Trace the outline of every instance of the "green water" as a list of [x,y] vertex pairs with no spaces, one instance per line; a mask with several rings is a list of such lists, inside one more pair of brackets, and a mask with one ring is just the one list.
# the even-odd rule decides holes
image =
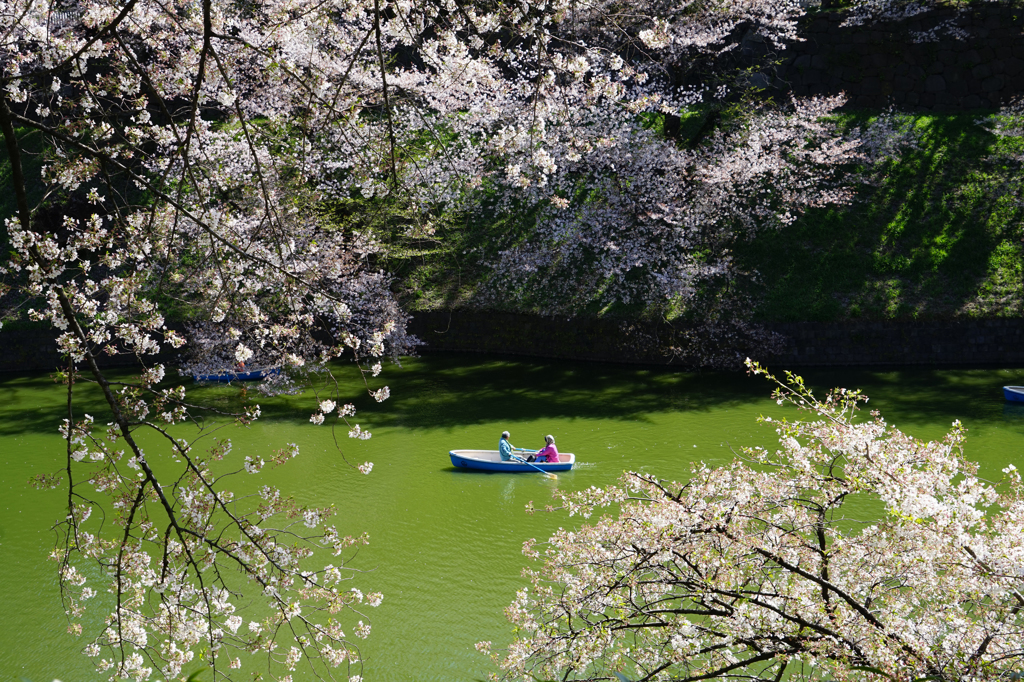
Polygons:
[[[372,613],[373,633],[362,647],[366,682],[483,679],[492,669],[489,660],[474,650],[474,642],[491,639],[497,648],[512,636],[502,613],[523,583],[521,545],[529,537],[544,537],[559,526],[579,523],[558,513],[525,515],[527,501],[543,508],[555,487],[572,490],[615,482],[623,469],[646,469],[667,478],[684,478],[693,459],[722,463],[731,458],[730,447],[770,443],[773,432],[754,423],[759,413],[779,415],[785,411],[767,398],[770,388],[763,379],[737,374],[696,374],[601,365],[509,361],[468,356],[413,360],[385,372],[393,397],[381,406],[359,394],[355,382],[345,387],[361,410],[356,421],[375,434],[371,441],[341,441],[350,463],[375,462],[371,476],[354,473],[335,449],[330,429],[306,422],[315,405],[309,396],[262,401],[264,417],[249,429],[228,428],[238,459],[245,453],[266,454],[290,441],[301,444],[302,455],[284,467],[259,474],[305,503],[337,505],[339,529],[348,534],[369,533],[371,540],[352,564],[366,571],[355,582],[364,592],[382,590],[385,602]],[[48,553],[54,539],[50,526],[61,514],[62,493],[36,491],[26,484],[28,477],[62,467],[64,446],[56,431],[66,395],[47,376],[0,376],[0,679],[26,677],[38,682],[102,679],[78,651],[84,642],[67,635]],[[994,474],[1008,462],[1023,463],[1024,411],[1003,404],[1001,384],[1024,384],[1024,370],[912,370],[892,372],[838,371],[804,373],[811,385],[862,388],[891,423],[920,438],[938,438],[956,417],[969,427],[968,455],[982,463],[982,473]],[[578,468],[553,481],[539,475],[491,474],[453,470],[445,453],[454,448],[496,448],[501,430],[508,428],[517,447],[539,447],[545,433],[555,434],[560,450],[577,454]],[[236,389],[206,389],[206,398],[227,403],[236,398]],[[243,654],[242,680],[258,668],[258,658]]]

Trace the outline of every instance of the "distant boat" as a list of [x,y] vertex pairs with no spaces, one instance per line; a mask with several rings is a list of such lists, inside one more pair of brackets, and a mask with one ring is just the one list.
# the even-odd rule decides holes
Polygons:
[[216,374],[196,375],[192,375],[195,382],[220,382],[243,381],[250,381],[263,379],[280,373],[280,368],[270,368],[268,369],[256,369],[248,371],[226,372]]
[[571,453],[559,453],[559,463],[531,462],[536,468],[521,462],[501,460],[498,450],[453,450],[449,452],[452,464],[457,467],[497,472],[516,473],[525,473],[536,472],[538,468],[546,472],[567,471],[572,469],[575,461],[575,455]]
[[1004,386],[1003,388],[1004,396],[1007,401],[1020,402],[1024,402],[1024,386]]

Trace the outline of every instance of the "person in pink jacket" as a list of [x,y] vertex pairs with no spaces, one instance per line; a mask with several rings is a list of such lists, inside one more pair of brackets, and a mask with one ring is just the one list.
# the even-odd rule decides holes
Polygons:
[[546,446],[536,453],[536,461],[539,462],[555,463],[559,462],[559,454],[555,445],[555,438],[551,435],[547,435],[545,438]]

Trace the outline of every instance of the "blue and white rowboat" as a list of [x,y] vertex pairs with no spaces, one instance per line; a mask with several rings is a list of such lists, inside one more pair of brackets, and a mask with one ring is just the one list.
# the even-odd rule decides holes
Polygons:
[[576,456],[572,453],[559,453],[559,463],[535,462],[530,463],[537,468],[515,461],[502,461],[498,450],[451,450],[449,454],[453,465],[457,467],[487,471],[513,473],[536,473],[538,468],[546,472],[567,471],[573,468]]
[[1024,402],[1024,386],[1004,386],[1003,388],[1004,396],[1007,401],[1020,402]]

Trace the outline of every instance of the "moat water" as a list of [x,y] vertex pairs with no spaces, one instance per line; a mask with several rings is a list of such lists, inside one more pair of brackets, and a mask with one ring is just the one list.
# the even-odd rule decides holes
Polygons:
[[[365,682],[484,680],[494,665],[474,648],[476,641],[491,640],[498,649],[512,637],[502,611],[524,584],[522,542],[580,522],[561,513],[524,513],[528,501],[543,508],[554,489],[572,490],[614,483],[625,469],[649,471],[668,479],[685,479],[692,462],[726,463],[741,446],[771,444],[775,432],[755,422],[759,414],[797,416],[770,400],[767,381],[740,373],[694,373],[623,366],[499,359],[476,356],[444,356],[410,360],[384,371],[393,396],[380,406],[360,392],[360,381],[342,366],[343,390],[361,409],[355,421],[374,434],[368,442],[340,438],[344,459],[329,428],[307,422],[316,402],[310,394],[261,400],[264,417],[247,429],[230,426],[218,434],[233,439],[233,456],[266,455],[292,441],[301,445],[301,456],[282,467],[258,474],[302,503],[337,507],[336,525],[346,534],[369,533],[370,542],[350,564],[364,571],[353,583],[365,592],[383,591],[384,603],[372,612],[372,635],[360,644]],[[66,493],[33,490],[27,479],[62,468],[65,446],[57,432],[67,394],[47,376],[0,375],[0,678],[42,682],[105,679],[80,652],[86,640],[67,635],[52,562],[47,560]],[[836,386],[862,389],[890,423],[921,439],[940,438],[956,418],[968,427],[967,454],[993,477],[1010,461],[1024,467],[1024,407],[1003,403],[1002,384],[1024,384],[1024,369],[945,370],[912,369],[897,371],[807,371],[802,374],[817,391]],[[487,474],[453,469],[446,452],[458,448],[496,449],[500,431],[508,429],[516,447],[540,447],[545,434],[554,434],[560,451],[577,453],[577,468],[552,480],[538,474]],[[236,387],[198,389],[194,397],[229,404],[239,396]],[[242,680],[259,670],[260,657],[242,654]],[[374,461],[372,475],[362,476],[349,465]],[[98,395],[83,388],[87,405],[92,400],[99,415]]]

